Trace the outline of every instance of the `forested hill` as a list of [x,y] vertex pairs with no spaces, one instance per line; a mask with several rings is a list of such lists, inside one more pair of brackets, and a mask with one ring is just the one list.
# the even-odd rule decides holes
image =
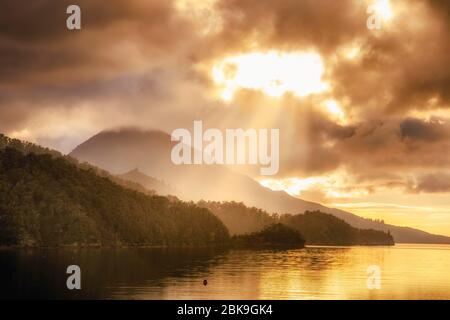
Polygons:
[[308,244],[333,245],[394,245],[394,241],[389,231],[385,232],[377,230],[367,229],[359,229],[353,227],[344,221],[332,215],[317,211],[313,212],[308,211],[303,214],[293,215],[284,215],[279,218],[279,221],[289,227],[301,233],[306,239]]
[[30,142],[24,141],[18,139],[10,138],[0,133],[0,149],[11,148],[15,149],[25,154],[49,155],[53,158],[62,158],[82,169],[89,170],[96,173],[98,176],[105,177],[124,187],[150,195],[154,195],[160,190],[155,190],[152,186],[143,184],[129,179],[127,175],[118,176],[110,174],[109,172],[86,162],[81,162],[74,158],[68,155],[64,155],[58,151],[41,146]]
[[8,147],[18,150],[25,154],[31,153],[40,154],[46,154],[50,155],[54,157],[63,157],[63,154],[55,150],[49,149],[33,143],[12,138],[10,138],[1,133],[0,134],[0,149],[4,149]]
[[232,237],[231,245],[236,248],[293,248],[303,248],[305,244],[305,240],[299,232],[280,223],[272,224],[261,231],[243,235],[236,235]]
[[16,148],[10,144],[8,146],[0,145],[0,245],[39,246],[87,245],[209,245],[226,242],[229,238],[228,231],[221,221],[207,209],[177,201],[170,201],[165,197],[147,195],[121,186],[105,177],[101,177],[93,169],[82,169],[63,157],[56,157],[37,150],[41,154],[31,153],[20,145]]
[[224,223],[232,235],[255,234],[274,224],[280,223],[297,231],[305,238],[307,244],[330,245],[394,245],[394,240],[390,233],[376,230],[359,229],[353,227],[344,221],[332,215],[317,211],[294,215],[288,214],[282,215],[274,214],[270,215],[266,211],[256,208],[246,206],[242,203],[232,202],[212,202],[200,201],[198,205],[209,209]]

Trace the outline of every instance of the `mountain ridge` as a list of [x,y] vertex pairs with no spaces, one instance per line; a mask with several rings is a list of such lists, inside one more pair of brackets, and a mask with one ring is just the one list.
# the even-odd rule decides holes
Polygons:
[[345,221],[354,227],[362,229],[371,229],[391,232],[396,242],[423,243],[450,243],[450,237],[432,234],[424,231],[412,228],[392,225],[358,216],[349,212],[293,197],[283,191],[273,191],[262,186],[250,177],[234,172],[227,168],[219,165],[205,166],[196,166],[192,165],[176,166],[170,162],[170,152],[174,144],[170,139],[170,135],[161,131],[128,128],[119,130],[109,130],[100,132],[76,147],[69,155],[81,161],[85,161],[116,174],[139,168],[143,174],[165,181],[180,191],[176,196],[184,200],[235,201],[240,201],[251,207],[257,207],[270,212],[297,214],[307,211],[319,211],[331,214]]

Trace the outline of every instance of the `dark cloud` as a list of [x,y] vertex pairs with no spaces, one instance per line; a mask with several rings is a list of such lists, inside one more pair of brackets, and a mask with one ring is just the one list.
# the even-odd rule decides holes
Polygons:
[[438,119],[437,120],[427,121],[422,120],[418,119],[410,118],[401,122],[400,126],[400,130],[401,138],[403,139],[420,140],[432,142],[437,140],[441,140],[450,138],[450,129],[448,123],[447,125]]
[[48,0],[26,1],[22,0],[16,1],[2,0],[0,15],[0,50],[2,54],[0,60],[0,86],[39,85],[46,83],[70,82],[97,79],[104,79],[110,75],[129,72],[138,56],[147,57],[149,62],[167,55],[167,51],[178,49],[179,39],[188,38],[192,34],[189,23],[174,11],[172,2],[163,0],[147,1],[113,1],[98,0],[94,1],[82,0],[76,2],[81,7],[82,30],[71,31],[66,28],[66,9],[73,1],[64,0],[60,1]]
[[419,172],[423,169],[439,168],[443,170],[450,168],[450,154],[445,151],[450,149],[450,140],[444,137],[449,137],[450,127],[450,121],[428,122],[416,119],[391,119],[375,124],[369,123],[361,124],[351,138],[344,140],[336,146],[342,153],[343,162],[354,170],[363,173],[368,171],[383,172]]
[[411,190],[414,192],[435,193],[443,193],[450,192],[450,175],[448,174],[436,173],[438,174],[430,174],[419,177],[416,185],[412,186]]
[[430,110],[450,107],[450,56],[450,31],[449,24],[450,20],[447,15],[442,13],[444,2],[436,1],[430,5],[429,1],[419,1],[391,2],[404,6],[404,10],[399,13],[392,25],[383,26],[380,32],[367,32],[360,40],[360,58],[356,61],[350,61],[336,64],[334,69],[330,73],[330,79],[333,83],[334,91],[336,95],[349,98],[352,102],[352,106],[361,108],[362,114],[367,114],[367,109],[374,109],[387,114],[401,114],[409,110]]
[[335,1],[331,0],[323,0],[319,3],[314,0],[305,0],[301,1],[293,0],[266,1],[252,0],[219,0],[217,6],[224,22],[223,30],[219,35],[218,39],[226,45],[225,50],[232,48],[240,49],[256,43],[262,48],[307,49],[316,49],[326,52],[330,52],[338,46],[349,41],[363,32],[367,16],[365,12],[367,8],[363,4],[348,0]]
[[450,22],[450,2],[446,0],[430,0],[429,3],[436,9],[438,14],[441,14],[444,18],[449,19],[448,22]]
[[116,0],[79,0],[75,1],[65,0],[36,0],[32,2],[25,0],[1,0],[2,10],[0,14],[0,36],[18,41],[50,43],[67,37],[70,33],[66,28],[66,20],[68,16],[65,11],[69,5],[76,4],[81,8],[82,18],[82,29],[91,30],[103,30],[111,25],[131,22],[145,24],[148,35],[155,31],[161,34],[165,31],[171,31],[169,26],[173,22],[175,27],[178,21],[172,21],[174,13],[172,2],[159,0],[148,1],[130,0],[126,1]]
[[[66,8],[75,2],[66,0],[54,0],[18,1],[0,0],[0,110],[0,132],[7,132],[29,130],[49,130],[77,110],[83,110],[84,114],[80,119],[103,114],[104,122],[116,123],[117,114],[126,112],[128,116],[120,117],[130,125],[135,114],[142,114],[136,118],[138,124],[151,109],[162,105],[161,100],[171,99],[189,75],[184,48],[195,44],[195,34],[192,29],[192,23],[181,16],[175,9],[173,1],[159,0],[148,1],[88,0],[75,1],[81,8],[82,30],[70,31],[66,29]],[[100,127],[92,131],[104,129]]]

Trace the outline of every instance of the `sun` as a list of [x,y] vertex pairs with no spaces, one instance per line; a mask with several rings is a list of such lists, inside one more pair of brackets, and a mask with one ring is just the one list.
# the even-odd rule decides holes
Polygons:
[[299,97],[303,97],[308,95],[325,91],[329,87],[322,79],[324,71],[324,65],[320,55],[313,53],[286,53],[272,51],[268,52],[256,52],[239,55],[226,58],[215,64],[212,69],[212,76],[215,82],[221,89],[221,98],[227,101],[232,100],[236,91],[240,89],[245,89],[258,90],[271,97],[280,97],[287,93],[291,93]]
[[384,21],[388,21],[392,19],[393,17],[393,13],[390,2],[389,0],[377,0],[374,5],[375,11]]

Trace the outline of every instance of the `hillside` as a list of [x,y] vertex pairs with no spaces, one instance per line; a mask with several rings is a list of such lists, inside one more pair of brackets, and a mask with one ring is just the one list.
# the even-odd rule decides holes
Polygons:
[[243,203],[233,202],[223,202],[203,201],[203,200],[196,203],[201,207],[207,208],[209,210],[221,220],[228,229],[231,235],[241,235],[260,231],[272,224],[277,220],[275,215],[270,215],[266,212],[260,209],[253,207],[246,207]]
[[393,245],[394,241],[390,233],[376,230],[355,228],[344,221],[332,215],[324,213],[318,211],[312,212],[307,211],[303,214],[292,215],[288,214],[282,215],[273,214],[271,215],[260,209],[246,207],[243,203],[229,202],[212,202],[200,201],[198,205],[208,209],[218,217],[225,225],[228,229],[231,235],[237,236],[247,234],[251,234],[259,232],[274,224],[282,224],[300,233],[306,241],[306,244],[315,245]]
[[344,221],[331,215],[320,212],[310,212],[308,211],[303,214],[293,215],[285,215],[280,217],[280,222],[288,226],[301,233],[307,241],[307,244],[334,245],[394,245],[394,241],[390,233],[369,229],[358,229],[353,227]]
[[54,157],[63,157],[63,155],[58,151],[43,147],[39,145],[30,142],[24,141],[18,139],[10,138],[1,133],[0,134],[0,150],[9,147],[17,150],[25,154],[32,153],[41,155],[43,154],[50,155]]
[[38,246],[85,245],[104,245],[109,246],[124,245],[179,246],[186,245],[201,246],[225,243],[229,238],[228,232],[224,225],[206,209],[178,201],[169,201],[166,197],[146,195],[121,186],[89,169],[82,169],[65,159],[47,154],[23,153],[13,148],[7,147],[0,150],[0,245]]
[[[135,175],[112,175],[107,171],[86,162],[81,162],[70,156],[64,155],[55,150],[43,147],[39,145],[17,139],[10,138],[0,133],[0,150],[8,147],[19,151],[25,154],[49,155],[53,158],[61,158],[73,164],[79,168],[95,172],[98,176],[105,177],[126,188],[150,195],[155,195],[157,192],[147,184],[143,185],[136,181]],[[148,181],[153,179],[146,177]],[[163,196],[163,193],[159,194]]]
[[296,214],[308,211],[318,211],[330,214],[345,221],[352,226],[359,229],[373,229],[391,233],[395,241],[401,243],[450,243],[450,237],[436,235],[412,228],[390,225],[378,220],[367,219],[345,211],[333,208],[329,208],[317,203],[305,201],[290,195],[282,191],[273,191],[262,186],[250,177],[236,173],[223,166],[174,166],[170,160],[170,154],[172,143],[168,134],[158,131],[143,131],[131,128],[121,130],[103,131],[78,146],[70,155],[81,161],[85,161],[116,174],[126,172],[138,168],[143,174],[163,180],[171,185],[177,192],[176,196],[184,200],[232,201],[243,202],[246,206],[260,208],[270,213],[291,214]]

